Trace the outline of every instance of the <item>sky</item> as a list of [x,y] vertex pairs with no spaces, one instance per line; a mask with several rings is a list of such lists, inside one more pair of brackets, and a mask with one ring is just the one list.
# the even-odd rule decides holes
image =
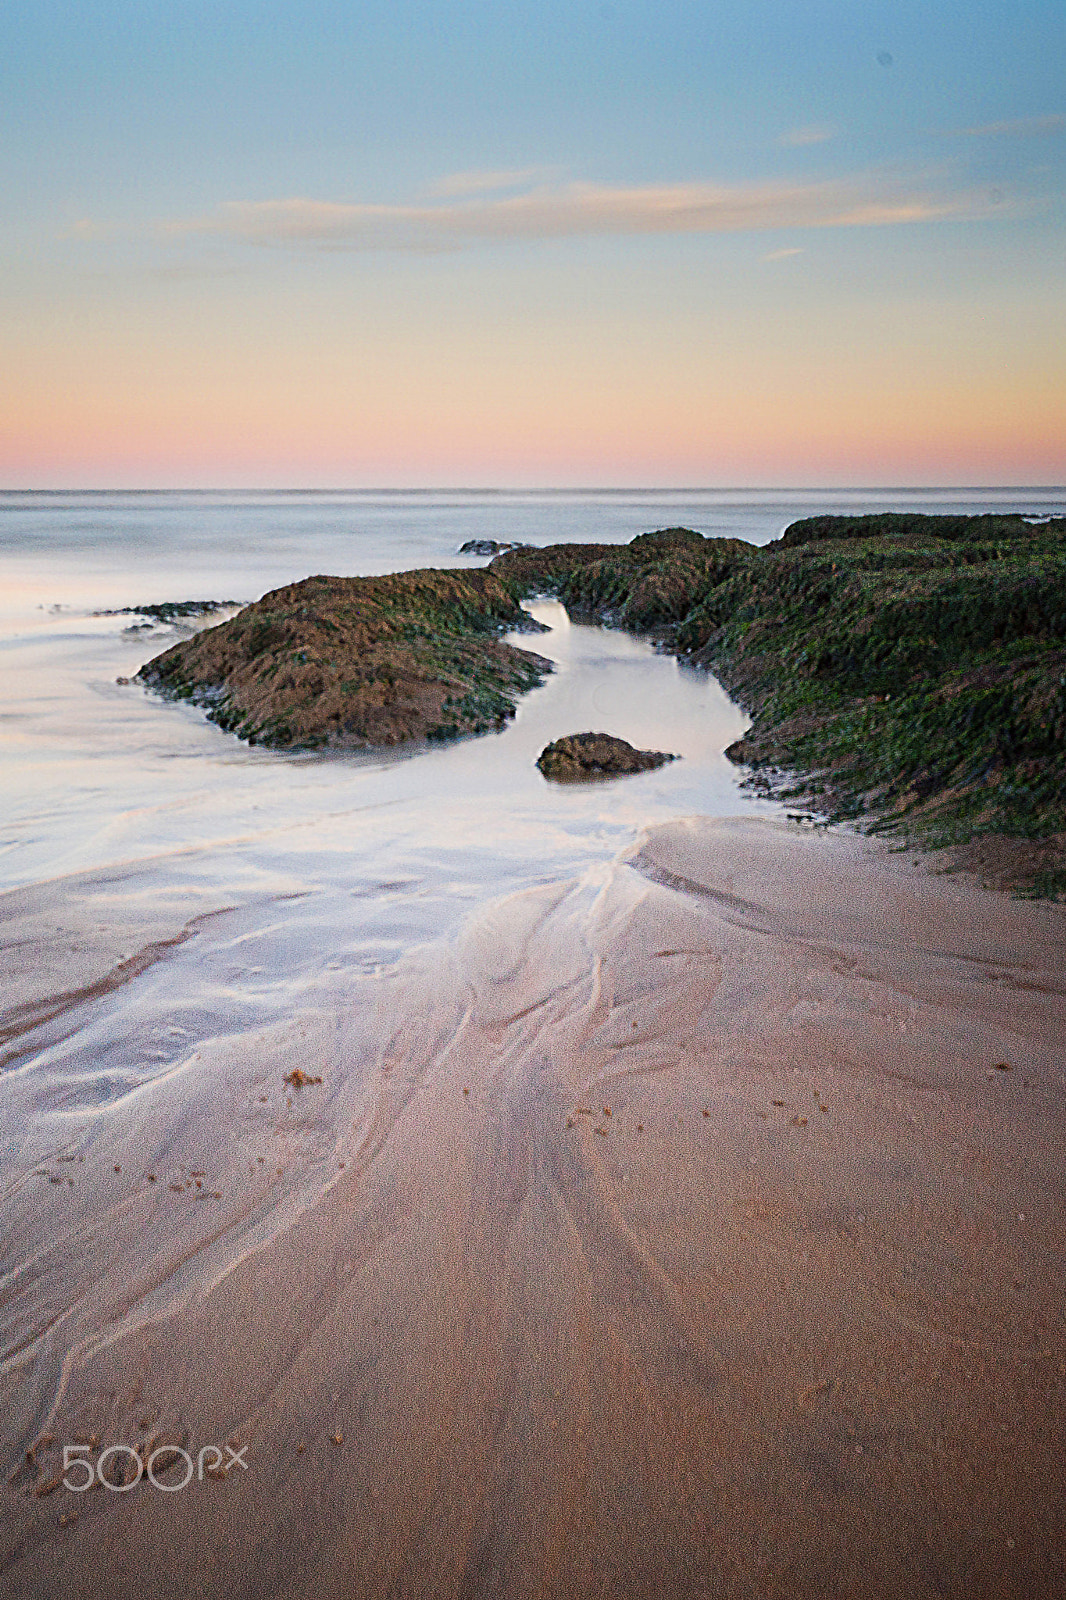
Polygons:
[[905,0],[537,0],[365,0],[180,0],[6,0],[0,15],[0,487],[741,486],[1064,484],[1066,475],[1066,12],[1060,0]]

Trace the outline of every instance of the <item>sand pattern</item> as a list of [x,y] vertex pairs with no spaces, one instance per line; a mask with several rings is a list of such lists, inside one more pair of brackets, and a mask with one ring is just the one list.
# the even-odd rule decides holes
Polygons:
[[[653,829],[618,863],[496,903],[380,980],[354,983],[347,1011],[235,1044],[205,1072],[205,1113],[226,1066],[236,1114],[265,1050],[309,1079],[260,1109],[242,1160],[296,1107],[313,1137],[318,1096],[343,1093],[357,1153],[318,1191],[272,1216],[266,1191],[224,1200],[212,1226],[128,1218],[122,1242],[103,1204],[80,1221],[79,1249],[97,1252],[91,1275],[71,1244],[31,1290],[16,1272],[0,1310],[28,1349],[49,1323],[65,1328],[49,1356],[37,1345],[37,1408],[10,1444],[0,1537],[4,1594],[149,1592],[157,1596],[792,1596],[1051,1595],[1066,1587],[1064,1220],[1066,1185],[1066,913],[1055,905],[1010,901],[851,836],[824,836],[759,821],[697,819]],[[209,1475],[184,1490],[73,1493],[56,1481],[62,1442],[246,1446],[248,1467]],[[7,1340],[6,1393],[27,1379]],[[111,1229],[112,1255],[100,1255],[93,1228]],[[166,1189],[151,1202],[204,1206]]]

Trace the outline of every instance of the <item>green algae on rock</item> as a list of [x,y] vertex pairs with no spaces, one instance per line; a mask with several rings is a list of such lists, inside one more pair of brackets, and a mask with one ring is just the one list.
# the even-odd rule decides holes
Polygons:
[[510,586],[517,597],[540,592],[555,594],[576,618],[620,626],[635,632],[669,634],[690,612],[702,595],[733,572],[737,564],[758,555],[757,548],[737,539],[707,538],[689,529],[672,528],[639,535],[624,546],[567,544],[510,552],[495,559],[488,569]]
[[955,847],[954,862],[975,866],[993,880],[1034,894],[1066,895],[1066,517],[1035,521],[1020,515],[885,515],[805,518],[763,549],[678,528],[642,536],[623,547],[561,546],[500,556],[490,566],[516,594],[551,591],[579,613],[651,635],[683,657],[711,668],[753,717],[752,729],[726,753],[751,769],[753,786],[783,798],[805,797],[833,820],[852,819],[871,831],[892,831],[930,847]]
[[518,696],[540,683],[553,666],[545,658],[509,645],[499,635],[506,631],[540,631],[500,580],[488,572],[427,569],[377,577],[311,577],[271,592],[227,621],[172,646],[140,669],[139,680],[168,697],[187,699],[203,707],[211,720],[251,743],[292,749],[386,747],[418,739],[440,740],[498,729],[513,714]]
[[541,752],[536,764],[545,777],[557,781],[586,781],[652,770],[678,758],[665,752],[639,750],[623,739],[604,733],[586,732],[564,737],[552,742]]

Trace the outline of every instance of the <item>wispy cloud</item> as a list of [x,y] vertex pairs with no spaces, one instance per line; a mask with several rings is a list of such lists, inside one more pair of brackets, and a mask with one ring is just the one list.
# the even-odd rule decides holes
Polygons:
[[772,262],[785,259],[800,254],[805,253],[802,247],[786,247],[766,253],[760,258],[765,262]]
[[525,167],[527,168],[480,171],[466,171],[448,175],[434,183],[429,190],[431,194],[441,197],[452,197],[488,193],[528,186],[532,183],[542,183],[558,174],[558,169],[542,167]]
[[169,236],[214,235],[261,246],[298,245],[328,249],[374,249],[441,250],[488,242],[619,235],[718,234],[800,227],[830,228],[896,225],[983,214],[973,196],[938,196],[919,183],[888,182],[866,177],[807,184],[757,183],[729,186],[695,182],[626,188],[577,183],[491,198],[462,198],[439,204],[354,204],[299,198],[225,203],[209,216],[167,223],[164,230]]
[[825,125],[811,125],[797,128],[783,134],[779,140],[780,144],[787,147],[799,147],[810,146],[824,143],[835,137],[836,132],[835,128]]
[[88,218],[79,218],[73,222],[64,230],[60,233],[59,237],[67,239],[88,240],[96,240],[105,236],[106,230],[92,219]]
[[953,130],[951,136],[995,136],[1028,137],[1043,135],[1059,131],[1066,127],[1066,114],[1055,113],[1039,116],[999,121]]

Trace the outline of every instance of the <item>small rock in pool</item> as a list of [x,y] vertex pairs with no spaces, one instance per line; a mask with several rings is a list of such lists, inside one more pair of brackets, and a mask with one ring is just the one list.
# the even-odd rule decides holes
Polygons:
[[541,753],[536,764],[545,777],[559,781],[585,780],[651,770],[678,758],[670,753],[638,750],[626,741],[606,733],[584,732],[553,741]]

